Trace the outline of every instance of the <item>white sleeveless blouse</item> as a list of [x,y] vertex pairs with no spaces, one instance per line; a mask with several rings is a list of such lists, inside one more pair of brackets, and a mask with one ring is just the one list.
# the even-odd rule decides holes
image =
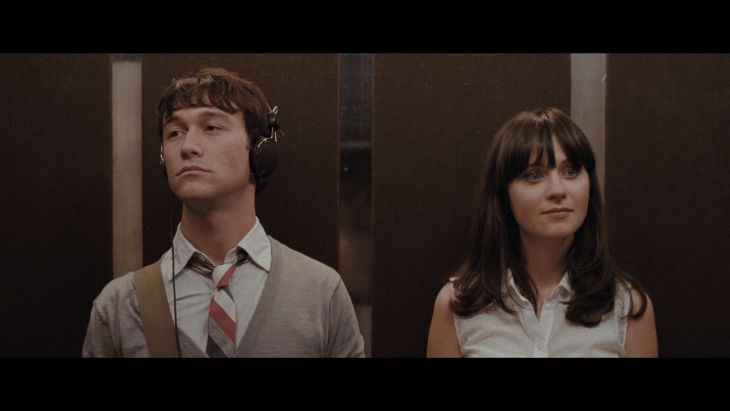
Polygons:
[[[510,314],[501,309],[497,304],[492,304],[479,312],[467,317],[454,316],[456,331],[462,355],[466,357],[623,357],[627,325],[626,316],[629,310],[630,292],[619,286],[613,312],[605,315],[600,323],[594,327],[587,327],[569,322],[565,317],[567,306],[561,302],[570,300],[572,293],[567,272],[548,298],[544,302],[539,321],[531,304],[518,291],[510,272],[507,285],[512,298],[505,301],[508,307],[515,310],[515,314]],[[454,298],[453,283],[451,284],[452,298]]]

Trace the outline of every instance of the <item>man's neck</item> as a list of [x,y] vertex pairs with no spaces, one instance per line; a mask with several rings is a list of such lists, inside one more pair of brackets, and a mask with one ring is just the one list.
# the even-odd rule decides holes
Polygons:
[[199,211],[194,208],[183,205],[182,217],[180,230],[187,240],[197,249],[209,257],[216,266],[223,263],[227,253],[238,244],[255,225],[256,221],[255,209],[253,205],[243,203],[240,207],[216,208]]

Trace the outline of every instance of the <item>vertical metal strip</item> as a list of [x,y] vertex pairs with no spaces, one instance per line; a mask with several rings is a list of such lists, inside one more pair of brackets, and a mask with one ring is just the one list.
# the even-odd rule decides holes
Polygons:
[[372,227],[371,223],[372,175],[372,72],[373,54],[340,54],[340,164],[339,251],[339,271],[353,301],[363,337],[365,341],[365,355],[370,357],[370,342],[372,295]]
[[573,53],[571,57],[571,116],[587,136],[593,148],[596,158],[596,167],[603,197],[605,202],[605,135],[606,81],[606,54],[581,54]]
[[129,272],[140,269],[143,265],[142,220],[142,109],[141,54],[113,54],[112,69],[112,156],[113,160],[112,173],[113,262],[113,276],[116,278]]

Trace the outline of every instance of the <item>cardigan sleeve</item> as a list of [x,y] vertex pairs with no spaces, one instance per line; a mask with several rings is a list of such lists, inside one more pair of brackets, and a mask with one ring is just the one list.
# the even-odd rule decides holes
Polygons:
[[95,303],[92,309],[91,316],[82,350],[82,358],[102,358],[119,357],[114,347],[114,343],[109,329],[108,322],[104,319]]
[[98,297],[94,300],[86,336],[82,349],[82,357],[87,358],[92,357],[149,357],[136,294],[133,281],[133,272],[113,280],[106,285]]
[[327,344],[325,356],[342,358],[347,357],[357,357],[364,358],[364,342],[359,327],[352,302],[343,282],[340,280],[332,296],[329,306],[329,325],[327,333]]

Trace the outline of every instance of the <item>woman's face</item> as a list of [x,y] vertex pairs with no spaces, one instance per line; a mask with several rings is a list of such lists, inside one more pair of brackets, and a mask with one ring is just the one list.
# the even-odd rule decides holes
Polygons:
[[553,136],[553,144],[556,163],[556,168],[549,170],[546,159],[537,159],[537,149],[533,150],[527,169],[509,184],[508,189],[512,212],[520,228],[521,238],[534,240],[547,239],[564,239],[573,235],[581,226],[586,216],[589,199],[590,184],[588,173],[583,169],[579,170],[569,162],[557,138]]

